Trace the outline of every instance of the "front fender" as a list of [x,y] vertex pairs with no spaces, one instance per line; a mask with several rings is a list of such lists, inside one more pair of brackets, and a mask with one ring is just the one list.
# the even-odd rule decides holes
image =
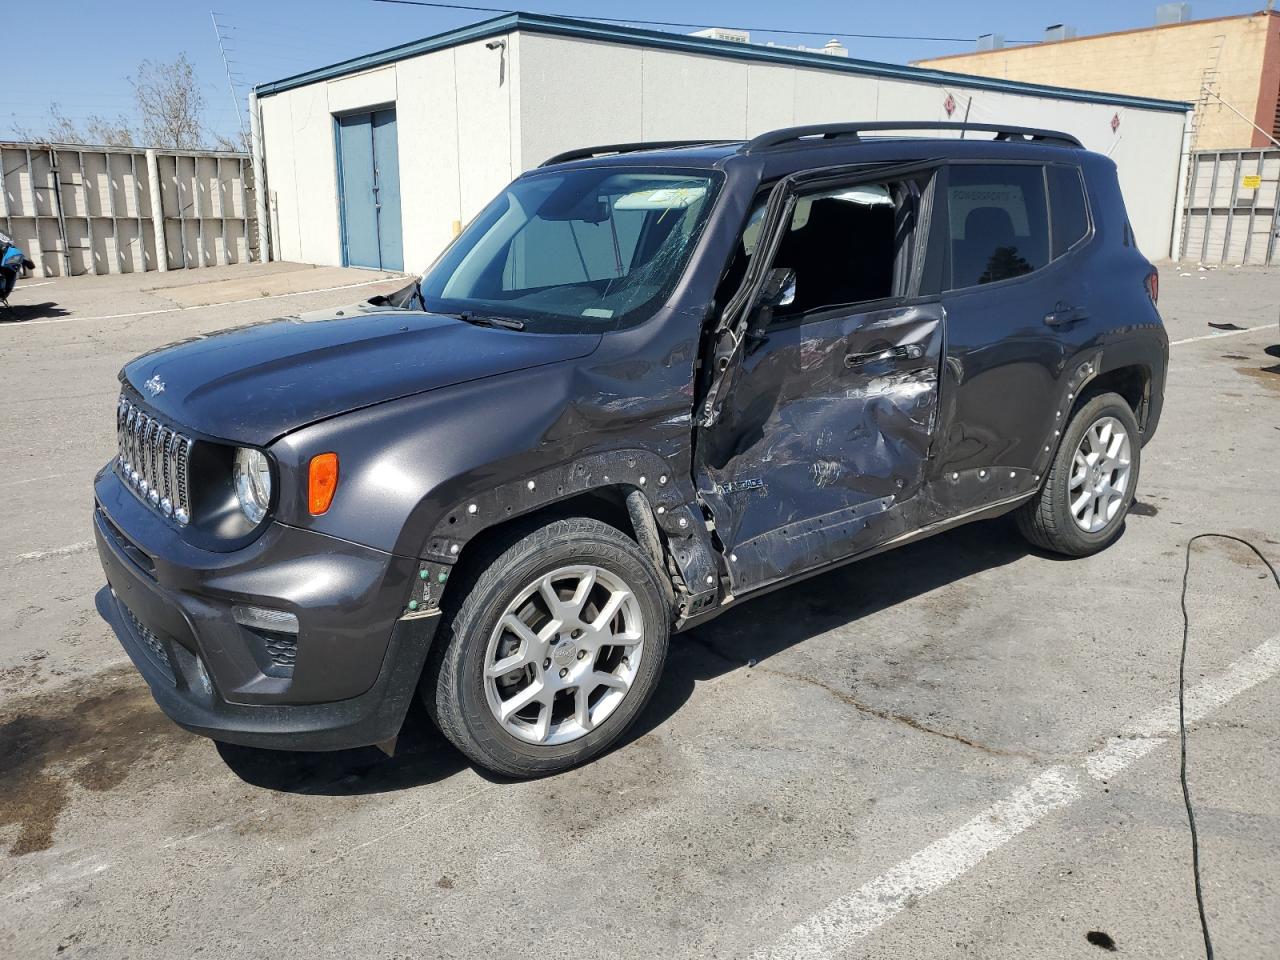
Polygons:
[[[291,433],[271,447],[280,467],[279,517],[286,522],[404,556],[450,560],[478,530],[595,486],[626,484],[653,491],[654,509],[694,501],[690,470],[692,348],[654,350],[646,330],[612,335],[609,348],[587,361],[567,362],[489,377],[359,410]],[[339,482],[331,508],[321,516],[310,516],[305,503],[306,466],[313,455],[331,450],[339,455]]]

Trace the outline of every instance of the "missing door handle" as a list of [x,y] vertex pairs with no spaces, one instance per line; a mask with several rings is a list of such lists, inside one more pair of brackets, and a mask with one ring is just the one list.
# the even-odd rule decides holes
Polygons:
[[879,362],[910,360],[917,360],[924,356],[924,348],[918,344],[906,344],[881,350],[862,353],[847,353],[845,359],[846,367],[853,368]]

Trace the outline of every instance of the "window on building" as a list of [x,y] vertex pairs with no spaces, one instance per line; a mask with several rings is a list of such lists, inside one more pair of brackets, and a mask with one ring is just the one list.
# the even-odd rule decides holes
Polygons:
[[1029,273],[1044,266],[1049,260],[1048,222],[1043,167],[1036,165],[979,165],[957,164],[951,168],[948,191],[951,257],[951,288],[956,289],[1001,281]]
[[1052,220],[1052,254],[1055,259],[1065,253],[1088,233],[1089,222],[1083,184],[1079,170],[1075,167],[1052,165],[1047,168]]

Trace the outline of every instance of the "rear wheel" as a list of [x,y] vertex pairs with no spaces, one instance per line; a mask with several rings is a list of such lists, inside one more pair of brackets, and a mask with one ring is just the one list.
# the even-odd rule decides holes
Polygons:
[[1036,547],[1071,556],[1085,556],[1105,548],[1118,536],[1135,495],[1139,472],[1141,451],[1139,430],[1132,410],[1122,396],[1104,392],[1086,402],[1071,420],[1044,483],[1037,495],[1014,513],[1020,530]]
[[440,653],[421,693],[443,734],[477,764],[505,775],[523,777],[550,774],[584,763],[613,745],[640,712],[655,688],[665,657],[671,615],[655,572],[635,543],[618,530],[596,520],[577,518],[556,521],[527,534],[490,560],[442,631]]

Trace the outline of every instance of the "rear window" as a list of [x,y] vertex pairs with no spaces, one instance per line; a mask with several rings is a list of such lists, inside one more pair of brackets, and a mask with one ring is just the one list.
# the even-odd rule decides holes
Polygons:
[[1049,166],[1048,179],[1052,217],[1052,253],[1054,258],[1061,256],[1088,234],[1089,222],[1083,185],[1079,169],[1067,166]]
[[948,194],[951,258],[951,289],[982,285],[1023,275],[1045,266],[1049,259],[1048,219],[1044,183],[1044,168],[1038,165],[966,165],[954,165],[950,171]]

